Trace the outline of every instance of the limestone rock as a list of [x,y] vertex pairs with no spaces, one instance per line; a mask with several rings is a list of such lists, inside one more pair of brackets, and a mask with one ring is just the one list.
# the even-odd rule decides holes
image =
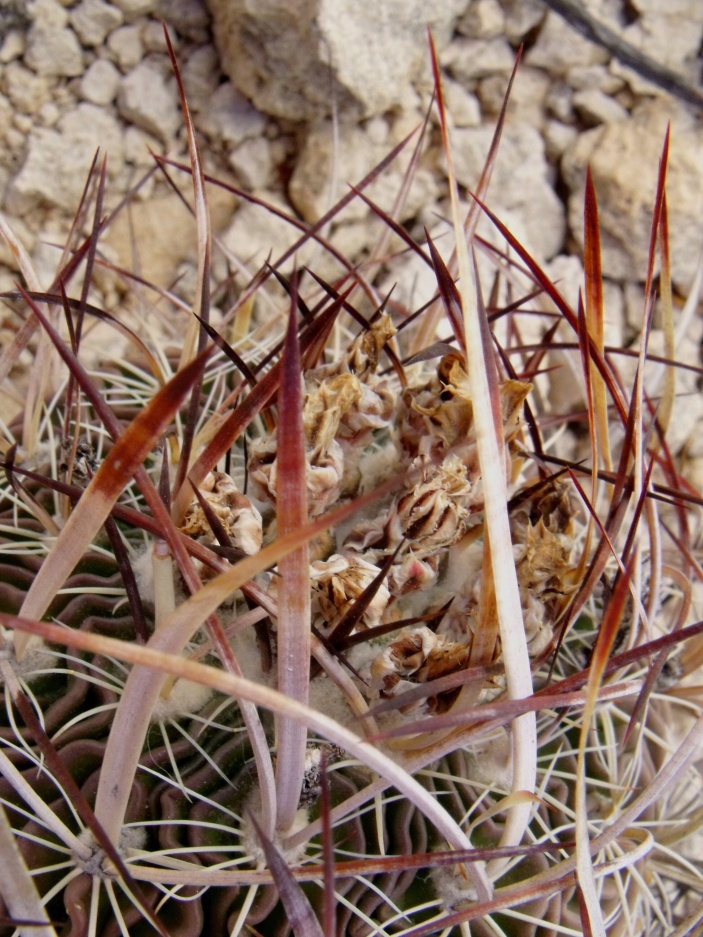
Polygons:
[[207,105],[212,95],[218,87],[220,78],[219,63],[216,50],[212,44],[206,44],[195,49],[181,69],[182,76],[190,109],[196,111]]
[[230,154],[229,161],[230,166],[236,171],[238,177],[248,190],[263,189],[270,184],[273,166],[269,141],[263,137],[257,137],[245,141]]
[[84,0],[70,13],[70,23],[84,46],[100,46],[111,31],[121,25],[123,21],[123,16],[119,9],[112,5],[101,0]]
[[546,9],[542,0],[501,0],[505,17],[505,36],[513,44],[519,44],[544,18]]
[[113,101],[117,93],[120,81],[120,73],[108,59],[96,59],[88,69],[81,80],[80,87],[80,94],[82,98],[92,103],[100,105],[106,105]]
[[582,90],[575,93],[573,99],[573,107],[586,124],[592,126],[597,124],[623,120],[629,116],[627,110],[615,100],[596,88]]
[[469,5],[457,25],[457,30],[460,34],[474,38],[492,39],[505,34],[505,13],[498,0],[474,0]]
[[[383,118],[378,117],[363,124],[342,124],[338,130],[338,142],[336,146],[331,122],[325,121],[313,128],[307,138],[290,182],[289,194],[296,208],[305,219],[312,223],[318,220],[338,199],[347,194],[349,184],[357,184],[377,164],[385,157],[402,135],[391,134],[389,126]],[[398,158],[365,190],[365,194],[386,211],[390,210],[402,183],[403,173],[412,153],[412,140]],[[401,222],[413,216],[432,193],[432,185],[427,173],[419,170],[400,216]],[[370,211],[364,202],[357,198],[344,211],[342,219],[346,222],[366,218]]]
[[[509,123],[505,126],[487,198],[489,206],[532,253],[544,259],[549,259],[562,249],[566,227],[564,207],[551,185],[542,136],[536,128],[524,123]],[[474,189],[480,176],[494,131],[490,126],[475,128],[457,129],[453,135],[455,172],[460,183]],[[492,230],[481,223],[482,234]]]
[[[696,86],[699,81],[700,62],[698,58],[703,28],[703,5],[697,0],[667,0],[667,4],[655,0],[635,0],[632,4],[633,21],[622,30],[623,38],[654,60],[684,74]],[[657,88],[640,76],[615,61],[611,64],[611,70],[617,74],[624,75],[635,92],[663,94],[662,89]]]
[[39,204],[49,204],[70,212],[76,211],[87,173],[97,148],[109,154],[108,175],[113,177],[120,172],[123,164],[123,132],[116,119],[103,108],[82,102],[76,109],[64,115],[56,129],[36,128],[29,134],[26,157],[23,166],[10,185],[6,201],[9,210],[21,215]]
[[526,64],[543,68],[553,75],[565,74],[575,66],[587,66],[607,62],[610,58],[610,54],[599,46],[582,37],[559,14],[549,11],[541,28],[536,42],[526,55]]
[[119,67],[123,71],[127,71],[135,66],[142,60],[144,51],[139,29],[136,25],[126,25],[119,28],[110,33],[107,42],[107,47]]
[[4,70],[3,88],[14,109],[27,114],[33,114],[50,98],[50,85],[47,77],[35,74],[18,62],[12,62]]
[[156,11],[159,4],[159,0],[112,0],[113,5],[119,8],[127,19],[131,20],[137,17],[147,15]]
[[34,26],[29,32],[24,60],[37,74],[60,77],[75,77],[83,73],[83,55],[81,47],[75,34],[70,28],[66,27],[60,29],[39,27]]
[[256,0],[209,0],[215,38],[223,66],[236,86],[263,112],[296,121],[313,118],[329,112],[333,100],[342,111],[352,109],[364,116],[380,114],[396,105],[406,86],[428,71],[426,30],[428,23],[440,48],[448,39],[457,16],[467,7],[467,0],[445,0],[440,4],[428,4],[423,0],[305,0],[292,4],[285,0],[269,0],[264,5]]
[[515,53],[506,40],[502,36],[489,40],[461,38],[454,41],[441,56],[441,63],[455,79],[465,84],[497,73],[510,74],[515,63]]
[[266,117],[255,109],[228,81],[220,85],[211,97],[207,107],[198,116],[198,127],[213,140],[219,140],[234,146],[239,145],[243,140],[258,136],[262,133],[266,124]]
[[667,195],[669,215],[672,274],[675,283],[685,294],[692,281],[700,256],[701,245],[700,220],[703,215],[703,129],[684,109],[674,108],[663,100],[654,100],[639,106],[631,119],[605,125],[582,134],[567,151],[562,162],[563,176],[571,192],[569,200],[569,219],[572,233],[579,244],[583,243],[583,195],[586,166],[590,164],[598,200],[602,245],[602,263],[604,275],[615,278],[644,280],[647,266],[652,208],[656,191],[658,167],[668,120],[673,118],[672,134],[667,177]]
[[120,113],[123,117],[160,139],[164,144],[168,144],[176,134],[181,120],[175,91],[165,82],[162,71],[146,60],[141,63],[122,79],[118,95],[118,105]]
[[160,0],[159,9],[160,16],[183,37],[187,38],[190,42],[198,44],[207,41],[209,37],[209,17],[205,3],[201,0]]

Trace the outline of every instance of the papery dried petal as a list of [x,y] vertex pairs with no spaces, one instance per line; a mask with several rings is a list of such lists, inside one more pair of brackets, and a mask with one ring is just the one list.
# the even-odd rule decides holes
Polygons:
[[[397,639],[387,646],[370,664],[371,692],[382,699],[394,697],[414,685],[430,681],[465,668],[469,658],[469,645],[465,642],[455,642],[436,634],[426,627],[401,630]],[[403,712],[418,711],[430,713],[446,712],[451,707],[459,693],[457,689],[421,700],[402,709]]]
[[[311,580],[313,584],[313,621],[319,627],[332,628],[379,573],[380,568],[360,557],[352,554],[344,555],[335,554],[324,561],[316,561],[311,564]],[[390,591],[383,582],[361,617],[360,624],[368,628],[378,626],[390,599]]]
[[[249,555],[256,553],[262,547],[262,519],[260,513],[247,497],[240,492],[232,478],[224,472],[211,472],[204,478],[199,490],[204,498],[221,523],[235,548]],[[215,538],[203,510],[198,501],[194,498],[180,528],[186,534],[194,538],[204,539],[210,544]]]

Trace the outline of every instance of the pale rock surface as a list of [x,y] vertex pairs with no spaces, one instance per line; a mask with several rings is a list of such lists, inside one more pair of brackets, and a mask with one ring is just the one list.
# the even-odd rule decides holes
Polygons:
[[498,73],[509,74],[515,65],[515,52],[503,37],[487,40],[472,39],[462,37],[451,43],[441,55],[441,65],[457,80],[468,85],[477,80]]
[[584,90],[597,89],[605,94],[612,95],[618,92],[626,85],[623,78],[612,73],[606,65],[600,64],[596,65],[575,66],[569,70],[566,79],[570,87],[576,90]]
[[273,165],[269,141],[263,137],[256,137],[243,141],[230,155],[228,161],[245,187],[250,190],[267,188],[271,181]]
[[214,46],[208,43],[195,49],[182,67],[181,72],[189,107],[194,112],[206,107],[209,103],[220,82],[219,60]]
[[167,84],[162,71],[150,62],[146,61],[141,63],[122,79],[118,95],[118,105],[121,116],[155,136],[167,145],[177,133],[181,120],[175,89]]
[[[703,31],[703,5],[697,0],[667,0],[666,4],[658,0],[634,0],[632,6],[634,13],[640,14],[621,31],[625,40],[656,61],[684,75],[695,85],[699,82],[700,63],[698,57]],[[661,95],[662,91],[631,70],[614,61],[611,67],[615,73],[624,75],[633,90],[640,92]]]
[[[197,252],[197,243],[191,215],[178,196],[171,191],[164,192],[162,187],[158,187],[149,201],[132,203],[131,224],[126,214],[122,212],[108,230],[106,237],[107,244],[113,249],[119,262],[129,268],[133,267],[135,249],[141,275],[154,284],[165,287],[172,283],[181,264],[195,259]],[[217,234],[229,223],[234,207],[234,197],[217,186],[208,189],[208,203],[213,233]]]
[[[221,240],[227,250],[237,258],[238,263],[246,266],[249,276],[253,275],[267,259],[273,262],[299,239],[300,231],[297,227],[287,224],[260,206],[245,202],[238,207],[230,224],[221,236]],[[285,212],[290,213],[290,207],[283,202],[277,200],[265,191],[257,194],[269,203],[275,204]],[[305,263],[310,250],[309,246],[297,255],[299,264]]]
[[552,75],[565,74],[575,66],[589,66],[607,62],[610,57],[608,52],[576,33],[562,17],[549,10],[541,28],[535,45],[526,53],[525,63],[546,69]]
[[545,144],[545,149],[548,159],[556,162],[576,139],[578,135],[578,131],[576,127],[551,119],[546,121],[543,131]]
[[77,208],[88,170],[97,149],[108,153],[108,176],[114,177],[121,171],[123,164],[123,131],[116,119],[103,108],[82,102],[73,110],[64,115],[56,129],[37,128],[30,133],[27,145],[27,154],[22,168],[11,182],[6,200],[9,210],[21,214],[43,203],[59,207],[67,212],[74,212]]
[[445,105],[454,125],[458,127],[472,127],[479,126],[481,122],[481,109],[479,101],[476,95],[470,92],[460,83],[448,77],[443,83],[443,90]]
[[342,111],[351,108],[363,116],[377,115],[395,106],[404,88],[427,70],[426,27],[430,25],[439,48],[447,41],[456,20],[467,6],[467,0],[446,0],[441,4],[428,4],[423,0],[304,0],[292,6],[287,0],[270,0],[265,5],[255,0],[209,0],[215,38],[224,68],[236,86],[263,112],[295,121],[305,120],[329,113],[333,100]]
[[526,34],[532,31],[545,17],[546,8],[542,0],[502,0],[505,18],[505,35],[512,44],[517,45],[522,41]]
[[26,47],[26,38],[25,33],[17,29],[12,29],[4,36],[0,50],[0,64],[5,64],[20,58],[24,54]]
[[243,95],[236,91],[231,82],[227,81],[220,85],[212,95],[209,106],[199,117],[198,126],[200,130],[211,138],[235,146],[239,145],[243,140],[258,136],[263,133],[266,123],[266,117],[252,106]]
[[159,152],[160,147],[159,140],[133,125],[129,125],[124,132],[125,161],[134,165],[145,168],[153,166],[153,158],[149,151]]
[[629,116],[628,111],[614,99],[596,88],[577,91],[573,97],[573,107],[585,124],[591,126],[599,124],[625,120]]
[[3,74],[2,86],[14,109],[27,114],[34,114],[50,98],[50,84],[47,77],[35,74],[18,62],[12,62],[4,69]]
[[[543,139],[538,130],[528,124],[513,122],[505,126],[488,194],[488,205],[532,253],[543,259],[548,259],[562,250],[566,227],[564,207],[551,186]],[[473,190],[477,184],[489,150],[493,134],[492,127],[485,126],[478,128],[457,129],[453,135],[455,172],[459,182]],[[482,233],[490,232],[491,240],[495,240],[493,226],[482,220],[480,227]]]
[[456,28],[460,34],[474,38],[492,39],[505,34],[505,13],[498,0],[472,0],[463,15],[458,22]]
[[114,6],[118,7],[127,19],[131,20],[137,17],[146,15],[155,12],[159,4],[159,0],[111,0]]
[[[337,143],[331,122],[325,121],[313,128],[307,137],[289,185],[289,195],[296,208],[308,222],[314,223],[339,199],[348,193],[348,184],[357,185],[383,159],[404,134],[391,134],[384,118],[376,118],[363,124],[343,124],[339,126]],[[390,211],[402,183],[403,173],[411,156],[414,139],[406,145],[404,150],[364,192],[369,198],[386,211]],[[417,174],[400,216],[401,221],[411,218],[431,195],[432,187],[427,173],[420,169]],[[359,220],[368,216],[370,210],[361,199],[354,199],[341,216],[344,221]]]
[[27,11],[31,20],[32,24],[31,28],[52,29],[62,29],[68,25],[68,14],[62,5],[58,0],[32,0],[27,6]]
[[107,47],[114,60],[123,72],[128,71],[135,66],[143,59],[144,50],[139,29],[135,24],[120,27],[111,32],[107,41]]
[[199,44],[208,40],[209,34],[210,20],[204,0],[160,0],[158,11],[161,17],[183,37],[187,38],[192,43]]
[[154,20],[148,20],[143,23],[141,31],[141,38],[145,51],[150,52],[167,53],[167,45],[162,23]]
[[668,121],[673,118],[667,180],[667,196],[669,213],[672,274],[675,284],[685,293],[691,283],[699,260],[703,238],[701,227],[703,212],[703,130],[698,122],[682,109],[662,100],[653,100],[640,106],[630,119],[609,124],[581,134],[564,155],[562,166],[564,178],[570,189],[569,218],[574,238],[582,245],[581,221],[586,165],[590,165],[598,200],[601,229],[603,274],[612,278],[644,280],[646,275],[652,208],[656,192],[658,168]]
[[74,32],[68,27],[58,29],[33,26],[27,37],[27,44],[24,60],[34,71],[41,75],[56,77],[74,77],[83,73],[83,53],[79,42]]
[[70,12],[70,22],[75,32],[84,46],[89,47],[100,46],[111,31],[121,25],[123,21],[123,15],[118,8],[101,0],[83,0]]
[[81,97],[89,102],[100,105],[107,105],[114,100],[120,83],[121,75],[109,59],[96,59],[82,77],[79,88]]
[[[530,124],[534,127],[540,129],[544,121],[544,104],[551,85],[549,76],[541,70],[522,65],[519,69],[511,90],[507,111],[508,119]],[[504,72],[481,79],[478,86],[478,96],[482,106],[484,121],[488,115],[497,117],[503,106],[509,79],[508,73]]]

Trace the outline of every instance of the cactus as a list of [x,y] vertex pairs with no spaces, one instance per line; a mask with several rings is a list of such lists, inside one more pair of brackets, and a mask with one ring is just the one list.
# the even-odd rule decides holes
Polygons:
[[[57,281],[43,292],[23,250],[3,222],[3,234],[18,258],[26,285],[8,295],[24,322],[0,362],[4,380],[25,348],[31,349],[24,408],[3,433],[0,533],[3,708],[0,751],[2,934],[334,935],[685,934],[696,928],[703,873],[686,841],[700,824],[702,787],[694,763],[702,729],[694,675],[701,660],[701,626],[691,616],[692,580],[698,578],[694,513],[701,499],[678,473],[665,435],[675,401],[676,369],[665,194],[666,140],[655,207],[637,376],[630,387],[617,373],[625,352],[605,350],[596,196],[589,178],[585,203],[585,280],[582,299],[574,309],[485,202],[504,114],[475,195],[462,206],[451,168],[451,142],[437,77],[440,128],[449,168],[452,248],[441,239],[417,241],[375,205],[391,245],[433,269],[438,291],[428,307],[413,309],[377,292],[377,262],[355,269],[321,236],[321,226],[305,227],[295,247],[259,271],[220,315],[211,315],[211,294],[224,302],[231,284],[212,283],[206,185],[185,98],[191,169],[157,161],[163,171],[190,173],[200,272],[193,308],[161,289],[142,331],[89,303],[89,283],[103,263],[99,243],[114,216],[102,217],[105,176],[94,165]],[[657,252],[665,354],[655,390],[644,384]],[[549,397],[549,372],[569,366],[583,386],[583,412],[563,414]],[[338,277],[324,279],[295,261],[311,241],[339,262]],[[84,352],[86,334],[96,320],[124,342],[124,354]],[[505,239],[506,250],[493,249],[474,233],[480,213],[489,216]],[[581,452],[563,446],[565,426],[586,426]],[[364,192],[381,165],[331,211],[334,218]],[[528,315],[541,335],[533,347],[520,339]],[[487,255],[495,280],[481,283],[477,251]]]

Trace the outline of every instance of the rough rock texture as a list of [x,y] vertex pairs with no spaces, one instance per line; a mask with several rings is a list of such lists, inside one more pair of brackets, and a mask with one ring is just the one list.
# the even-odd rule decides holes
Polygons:
[[[549,167],[545,157],[543,141],[538,131],[528,124],[513,123],[506,127],[501,141],[500,154],[496,164],[489,191],[489,202],[500,218],[523,243],[531,245],[531,251],[537,250],[541,259],[548,259],[558,253],[563,244],[566,227],[564,206],[553,190],[549,180]],[[470,188],[475,188],[488,153],[493,134],[489,127],[458,129],[454,134],[455,149],[454,162],[457,180]],[[491,229],[482,226],[482,234]],[[524,183],[529,178],[529,186]]]
[[292,5],[288,0],[209,0],[214,32],[224,68],[234,83],[258,108],[278,117],[303,121],[329,112],[334,100],[342,111],[353,107],[363,117],[379,114],[397,105],[407,85],[422,76],[427,81],[426,27],[429,23],[439,45],[447,41],[456,18],[466,6],[466,0],[450,0],[429,6],[422,0],[386,0],[382,3],[357,0],[300,0]]
[[703,132],[698,121],[669,102],[658,101],[644,104],[627,120],[622,119],[581,134],[566,151],[562,165],[565,180],[571,192],[569,200],[569,217],[572,233],[578,242],[582,243],[583,191],[586,169],[590,165],[598,198],[603,250],[603,273],[611,278],[626,279],[636,270],[646,271],[650,235],[651,208],[656,189],[659,162],[668,120],[672,120],[672,143],[668,167],[667,196],[671,225],[670,232],[673,280],[684,292],[689,288],[698,265],[703,244],[700,220],[703,215]]
[[122,129],[114,117],[101,108],[88,103],[82,103],[62,118],[56,129],[37,128],[30,133],[27,148],[27,155],[21,170],[11,183],[5,200],[9,211],[21,214],[41,203],[56,206],[68,212],[75,210],[85,183],[86,173],[95,152],[100,147],[109,152],[108,172],[114,176],[120,171],[123,161]]

